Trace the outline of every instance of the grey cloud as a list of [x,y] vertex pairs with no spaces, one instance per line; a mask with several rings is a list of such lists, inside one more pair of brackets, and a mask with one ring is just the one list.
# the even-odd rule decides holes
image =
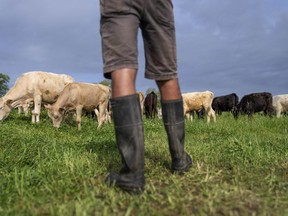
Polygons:
[[[288,27],[288,2],[284,0],[188,0],[174,0],[174,6],[176,26],[179,75],[182,92],[212,90],[217,95],[235,92],[241,95],[252,92],[261,91],[269,91],[274,94],[287,93],[288,82],[287,78],[288,68]],[[16,78],[24,72],[32,70],[41,70],[62,73],[70,73],[77,81],[98,82],[104,79],[102,73],[101,41],[99,31],[99,1],[63,0],[27,0],[23,1],[11,0],[1,0],[0,5],[0,72],[8,74],[11,78],[11,85],[15,82]],[[137,89],[143,91],[151,87],[156,88],[154,81],[144,79],[144,65],[143,44],[139,41],[139,71],[137,79]]]
[[[178,33],[178,53],[180,70],[185,76],[185,81],[182,81],[185,90],[190,91],[191,87],[202,90],[208,88],[212,89],[218,94],[225,94],[233,91],[238,92],[242,95],[249,92],[267,90],[277,93],[287,92],[288,81],[285,78],[288,68],[288,44],[285,42],[288,37],[288,29],[283,26],[287,23],[287,3],[283,6],[282,1],[247,1],[189,1],[189,3],[182,1],[177,2],[176,6],[180,7],[175,11],[179,14],[176,18]],[[180,18],[182,15],[186,18],[184,21]]]

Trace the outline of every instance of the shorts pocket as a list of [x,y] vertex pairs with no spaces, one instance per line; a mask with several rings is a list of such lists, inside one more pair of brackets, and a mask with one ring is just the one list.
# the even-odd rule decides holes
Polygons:
[[103,15],[107,15],[117,13],[126,13],[130,11],[131,5],[131,1],[133,0],[100,0],[101,14]]

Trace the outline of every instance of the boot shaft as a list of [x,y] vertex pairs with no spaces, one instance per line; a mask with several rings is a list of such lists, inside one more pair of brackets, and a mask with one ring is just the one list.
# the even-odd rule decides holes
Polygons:
[[132,95],[131,95],[120,97],[110,99],[110,102],[113,114],[113,119],[115,127],[119,127],[133,125],[141,124],[143,123],[141,111],[140,100],[138,94],[134,94]]
[[162,109],[162,114],[164,126],[167,134],[170,153],[172,158],[172,162],[179,159],[183,157],[184,151],[185,127],[184,113],[183,110],[183,102],[182,97],[181,99],[165,101],[161,101]]
[[184,123],[184,115],[183,104],[183,100],[181,97],[180,99],[172,100],[168,100],[166,101],[162,100],[161,102],[162,112],[162,116],[164,125],[173,125],[180,124]]
[[182,174],[188,170],[192,163],[191,157],[184,151],[185,131],[185,123],[183,107],[183,100],[181,97],[180,99],[167,101],[161,101],[162,109],[162,113],[163,121],[167,135],[168,139],[169,149],[171,155],[172,161],[172,170]]
[[121,170],[120,174],[135,175],[144,175],[144,133],[143,122],[141,112],[140,102],[138,94],[131,95],[110,99],[113,115],[114,124],[115,130],[116,141],[124,166]]

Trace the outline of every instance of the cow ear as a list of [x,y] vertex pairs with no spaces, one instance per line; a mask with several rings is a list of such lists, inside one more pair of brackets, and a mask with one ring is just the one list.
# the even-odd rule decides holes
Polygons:
[[12,106],[13,100],[8,100],[4,103],[11,109],[14,108]]

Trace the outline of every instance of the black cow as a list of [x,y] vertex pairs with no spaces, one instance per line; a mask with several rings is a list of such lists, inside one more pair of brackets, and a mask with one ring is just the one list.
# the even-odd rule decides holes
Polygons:
[[157,96],[154,92],[153,90],[151,93],[147,94],[145,99],[144,102],[144,111],[146,118],[155,118],[155,115],[156,117],[158,113],[157,108]]
[[267,115],[271,116],[273,112],[272,99],[272,94],[267,92],[263,92],[259,93],[254,93],[243,96],[243,97],[239,103],[238,103],[234,112],[234,117],[237,118],[239,114],[239,113],[248,115],[248,117],[252,117],[253,113],[259,112],[263,111],[265,115]]
[[223,113],[221,112],[229,111],[233,112],[234,111],[236,106],[239,102],[239,99],[236,93],[230,93],[232,94],[221,96],[219,96],[214,98],[212,103],[212,107],[215,112],[220,115]]

